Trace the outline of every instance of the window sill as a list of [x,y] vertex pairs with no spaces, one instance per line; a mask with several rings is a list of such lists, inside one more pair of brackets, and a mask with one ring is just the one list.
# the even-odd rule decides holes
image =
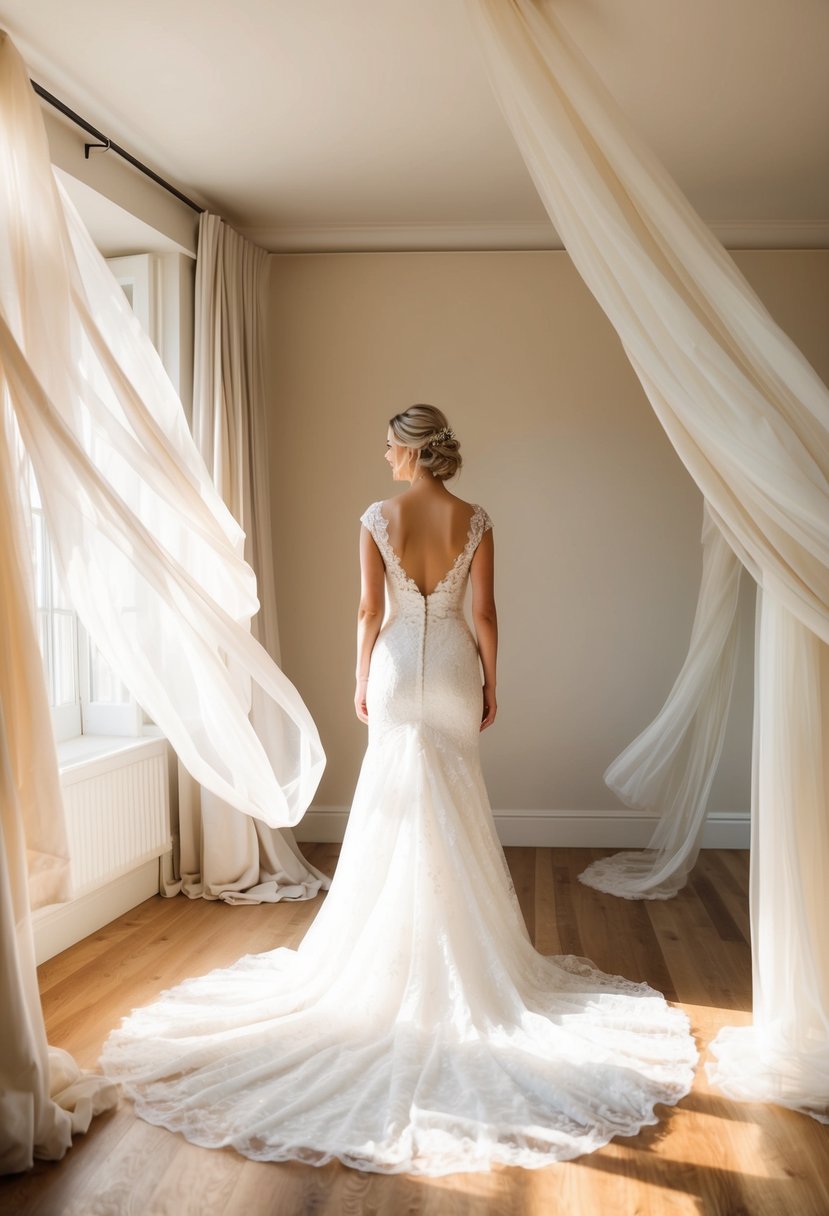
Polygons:
[[149,756],[166,749],[166,740],[157,727],[146,727],[142,736],[84,735],[57,743],[58,765],[62,783],[69,784],[118,767],[144,756]]

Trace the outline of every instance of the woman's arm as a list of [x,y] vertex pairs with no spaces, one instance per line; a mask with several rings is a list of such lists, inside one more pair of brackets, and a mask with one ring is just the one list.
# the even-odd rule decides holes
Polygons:
[[372,649],[381,628],[385,609],[385,589],[384,566],[379,550],[367,528],[362,525],[360,536],[361,591],[357,623],[357,653],[355,707],[358,718],[367,724],[366,693]]
[[473,596],[472,603],[472,614],[479,653],[483,670],[483,705],[481,730],[486,729],[494,721],[497,711],[496,688],[496,666],[498,634],[496,609],[494,595],[494,544],[492,529],[488,529],[481,539],[473,557],[470,572]]

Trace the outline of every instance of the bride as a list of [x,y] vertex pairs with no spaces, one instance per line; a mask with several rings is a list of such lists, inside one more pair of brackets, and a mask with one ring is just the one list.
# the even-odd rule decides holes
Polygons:
[[[278,948],[181,984],[125,1019],[104,1045],[101,1064],[108,1076],[122,1081],[140,1116],[206,1146],[230,1145],[250,1158],[325,1163],[334,1158],[362,1170],[430,1174],[486,1169],[496,1163],[536,1167],[582,1154],[656,1121],[655,1103],[674,1104],[690,1090],[697,1054],[685,1014],[647,985],[600,972],[583,957],[543,957],[531,946],[495,829],[479,762],[479,734],[496,718],[496,622],[491,521],[485,510],[451,495],[444,483],[460,469],[459,443],[438,408],[417,404],[390,420],[386,456],[395,478],[411,485],[393,499],[372,504],[361,517],[361,592],[355,708],[370,733],[335,877],[318,914],[297,950]],[[463,607],[468,582],[472,589],[473,637]]]

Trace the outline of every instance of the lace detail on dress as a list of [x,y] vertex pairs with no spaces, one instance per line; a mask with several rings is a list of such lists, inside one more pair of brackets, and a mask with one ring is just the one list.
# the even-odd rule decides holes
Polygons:
[[394,582],[399,590],[411,592],[425,600],[431,600],[442,595],[454,596],[458,589],[465,587],[465,580],[475,551],[485,531],[493,526],[488,514],[479,504],[474,504],[464,548],[457,556],[452,566],[428,595],[423,594],[415,581],[406,574],[401,562],[388,537],[388,521],[382,511],[382,501],[370,505],[359,519],[366,526],[376,543],[383,559],[389,580]]

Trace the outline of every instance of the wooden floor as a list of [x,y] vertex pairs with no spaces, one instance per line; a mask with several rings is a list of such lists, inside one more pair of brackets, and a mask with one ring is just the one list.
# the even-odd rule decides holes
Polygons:
[[[578,883],[577,875],[601,850],[511,848],[506,851],[528,926],[539,951],[585,955],[605,970],[648,981],[686,1009],[703,1056],[693,1090],[676,1108],[658,1108],[666,1116],[660,1124],[574,1161],[535,1171],[508,1169],[434,1179],[363,1174],[335,1164],[317,1169],[297,1164],[252,1163],[230,1150],[199,1149],[179,1136],[136,1120],[129,1104],[98,1118],[61,1163],[37,1163],[31,1173],[0,1180],[0,1212],[21,1216],[189,1216],[419,1216],[519,1216],[692,1213],[779,1216],[825,1216],[829,1211],[829,1127],[775,1106],[732,1103],[708,1088],[703,1067],[707,1044],[721,1026],[749,1021],[751,979],[747,904],[748,858],[746,852],[704,851],[690,885],[671,902],[629,902],[600,894]],[[320,902],[234,907],[179,897],[169,900],[156,897],[40,967],[39,976],[49,1041],[72,1052],[82,1066],[94,1066],[102,1040],[123,1014],[186,977],[281,944],[297,944]],[[305,849],[313,863],[333,873],[338,846],[313,844]]]

